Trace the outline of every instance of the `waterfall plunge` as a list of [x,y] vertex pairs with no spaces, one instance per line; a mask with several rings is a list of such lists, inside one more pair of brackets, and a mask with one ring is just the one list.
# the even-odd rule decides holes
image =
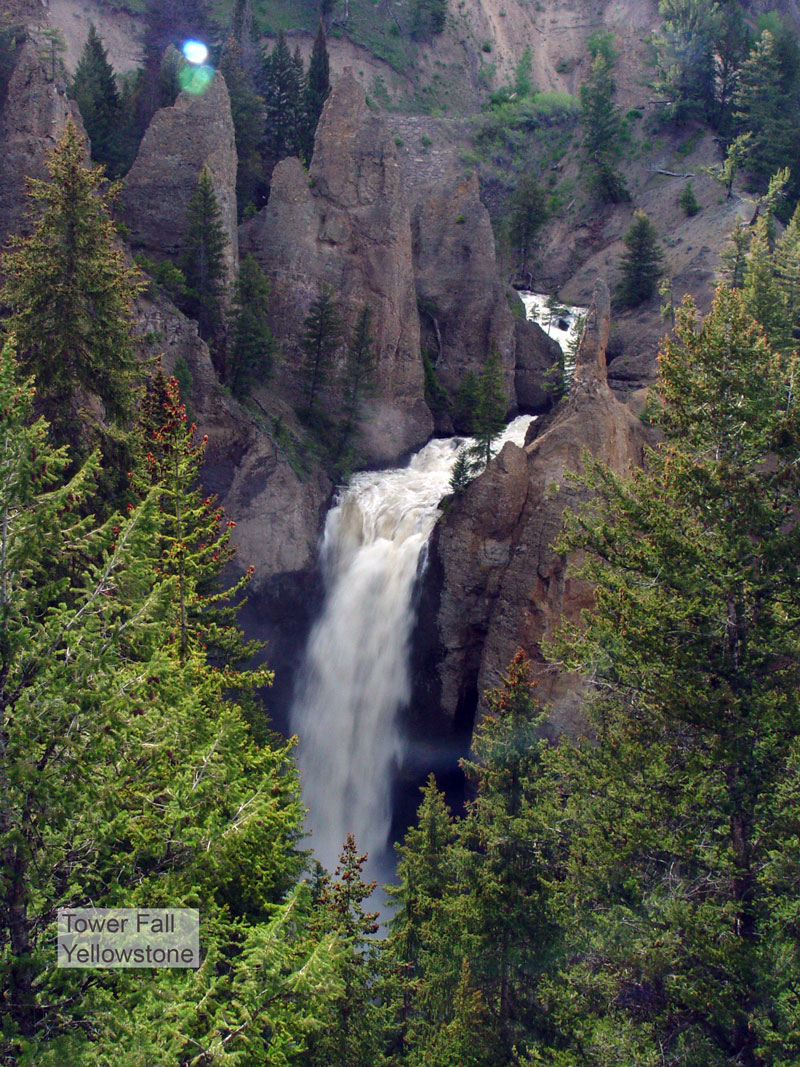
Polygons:
[[[385,862],[391,819],[391,786],[404,747],[397,714],[410,701],[409,648],[414,619],[413,591],[424,560],[425,548],[439,513],[438,503],[448,490],[451,473],[462,438],[432,440],[413,457],[406,469],[357,473],[327,516],[321,551],[327,593],[322,612],[310,636],[291,714],[292,728],[300,738],[298,758],[312,844],[316,856],[329,871],[334,869],[345,837],[353,832],[359,849],[370,853],[373,876],[386,876],[391,866]],[[509,440],[522,444],[531,416],[520,416],[508,426],[498,446]]]

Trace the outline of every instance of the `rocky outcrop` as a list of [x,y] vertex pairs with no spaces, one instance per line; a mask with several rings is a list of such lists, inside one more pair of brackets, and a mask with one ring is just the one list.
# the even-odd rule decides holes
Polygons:
[[[350,71],[345,71],[327,100],[317,132],[313,160],[309,175],[297,159],[285,159],[274,170],[269,204],[240,231],[241,249],[253,253],[271,280],[271,320],[273,331],[282,343],[283,361],[276,388],[295,404],[303,403],[302,357],[297,345],[309,307],[325,284],[333,291],[348,334],[363,306],[371,307],[376,363],[374,394],[367,400],[361,450],[367,464],[389,463],[424,441],[432,430],[432,419],[423,398],[423,381],[412,257],[410,219],[394,144],[382,119],[367,108],[364,93]],[[341,395],[331,388],[323,399],[323,411],[337,417]]]
[[174,106],[157,110],[146,132],[133,165],[125,180],[120,200],[120,216],[129,230],[131,247],[155,259],[176,259],[182,252],[187,206],[197,187],[198,178],[204,166],[210,171],[225,233],[228,240],[225,255],[227,282],[232,287],[238,268],[238,247],[236,189],[237,158],[229,95],[222,74],[216,73],[204,93],[181,92]]
[[45,61],[39,55],[36,43],[30,38],[23,45],[9,83],[0,123],[0,246],[8,236],[24,229],[26,197],[25,177],[43,179],[47,178],[46,157],[58,140],[69,117],[84,137],[83,125],[77,106],[66,98],[66,86],[58,76],[52,76]]
[[[561,363],[561,349],[536,324],[527,322],[518,296],[504,285],[498,271],[494,237],[488,212],[482,202],[476,173],[456,184],[441,181],[419,196],[412,214],[415,274],[423,342],[441,385],[453,396],[469,371],[480,373],[489,352],[494,350],[500,358],[510,412],[519,406],[532,413],[547,410],[555,402],[558,375],[549,371]],[[436,428],[447,431],[450,427],[444,421]]]
[[432,575],[438,578],[438,591],[427,590],[429,609],[437,613],[438,691],[428,696],[441,700],[442,709],[458,730],[466,728],[483,706],[480,694],[495,684],[520,645],[534,661],[542,699],[551,705],[550,728],[554,733],[580,730],[581,679],[560,674],[546,665],[541,649],[562,619],[575,621],[592,602],[591,589],[569,575],[566,559],[551,547],[560,529],[563,509],[578,502],[578,492],[566,482],[566,471],[578,469],[584,448],[621,473],[640,463],[649,432],[612,393],[605,378],[605,355],[610,326],[608,288],[598,281],[584,331],[570,394],[542,424],[534,423],[524,450],[508,443],[441,520],[432,543]]

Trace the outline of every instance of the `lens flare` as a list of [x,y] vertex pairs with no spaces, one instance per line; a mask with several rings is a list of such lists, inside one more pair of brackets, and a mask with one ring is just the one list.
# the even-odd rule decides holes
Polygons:
[[182,49],[184,56],[189,63],[196,65],[200,65],[205,64],[209,54],[207,46],[202,42],[194,40],[187,40],[184,44]]
[[201,95],[209,86],[214,76],[214,69],[206,64],[199,66],[185,66],[178,73],[178,79],[181,89],[193,95]]

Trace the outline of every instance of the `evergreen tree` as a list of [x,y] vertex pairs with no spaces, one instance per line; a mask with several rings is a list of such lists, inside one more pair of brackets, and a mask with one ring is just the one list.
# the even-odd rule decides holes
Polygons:
[[181,265],[186,281],[187,293],[184,310],[198,321],[201,335],[211,343],[217,369],[222,376],[224,369],[222,353],[223,308],[225,271],[224,254],[227,243],[210,171],[204,166],[198,178],[197,190],[188,204]]
[[796,459],[800,420],[796,391],[796,358],[771,353],[761,330],[746,313],[740,290],[719,289],[711,313],[700,326],[690,300],[678,312],[675,337],[662,348],[656,420],[666,436],[664,444],[648,453],[646,468],[625,479],[585,456],[582,482],[594,500],[570,520],[559,550],[587,552],[581,574],[596,587],[594,609],[584,617],[585,630],[570,632],[564,663],[591,669],[598,693],[594,716],[597,744],[591,748],[562,746],[561,833],[570,840],[569,873],[559,893],[569,926],[564,968],[548,994],[557,1027],[580,1052],[581,1062],[789,1063],[797,1058],[797,864],[780,859],[792,851],[796,824],[785,804],[797,802],[795,764],[800,718],[796,681],[800,650],[793,621],[800,588],[798,526],[792,519],[797,491]]
[[315,133],[324,104],[330,91],[330,79],[329,58],[323,22],[320,20],[310,60],[305,93],[305,126],[302,150],[304,158],[310,162],[313,154]]
[[[302,817],[288,745],[254,744],[240,711],[230,700],[231,674],[208,667],[202,648],[170,639],[181,583],[180,571],[162,564],[160,541],[172,520],[159,503],[159,484],[125,513],[95,527],[85,508],[98,465],[95,455],[69,479],[67,450],[52,447],[44,420],[32,421],[33,385],[20,379],[10,343],[0,357],[0,662],[0,713],[3,742],[0,752],[0,971],[6,993],[0,1058],[55,1067],[62,1063],[153,1062],[177,1064],[197,1055],[240,1054],[253,1064],[277,1065],[288,1039],[300,1045],[304,1027],[334,990],[330,938],[299,933],[310,919],[307,899],[295,889],[304,859],[297,849]],[[58,908],[88,905],[201,907],[205,962],[197,972],[135,974],[131,972],[66,972],[53,968],[54,923]],[[183,588],[190,600],[205,567],[183,569]]]
[[713,118],[716,95],[715,52],[714,47],[716,5],[705,0],[659,0],[659,11],[663,20],[663,27],[655,41],[658,73],[654,87],[665,99],[665,113],[671,120],[681,123],[690,118]]
[[740,289],[744,286],[747,253],[750,244],[751,234],[741,220],[738,218],[731,235],[731,244],[723,251],[721,258],[723,266],[722,273],[729,288]]
[[116,145],[121,115],[121,104],[112,67],[108,61],[107,52],[96,31],[94,24],[90,24],[88,38],[69,89],[69,95],[78,104],[86,131],[91,143],[92,158],[113,170],[118,160]]
[[267,185],[262,156],[263,122],[262,113],[264,102],[256,90],[246,66],[243,51],[237,40],[231,36],[226,43],[220,61],[220,69],[224,77],[229,92],[235,133],[237,156],[237,202],[240,219],[247,211],[261,206],[266,198],[265,194]]
[[649,299],[654,295],[661,272],[660,263],[663,257],[658,244],[658,236],[654,226],[646,214],[641,211],[636,211],[632,223],[625,236],[624,240],[627,250],[620,259],[621,278],[617,288],[617,300],[622,307],[634,307]]
[[617,170],[620,153],[623,125],[621,111],[613,101],[616,87],[613,75],[613,53],[608,46],[602,48],[598,42],[593,51],[593,59],[590,76],[580,89],[580,118],[585,181],[602,202],[616,203],[630,199],[624,179]]
[[532,175],[525,176],[509,198],[508,235],[511,245],[518,258],[518,273],[524,276],[528,270],[528,262],[532,255],[540,229],[548,220],[551,214],[546,192]]
[[302,73],[302,62],[300,70],[288,47],[285,35],[282,30],[270,55],[265,58],[262,71],[262,94],[264,99],[266,116],[264,143],[271,166],[288,156],[301,154],[304,119]]
[[254,257],[249,253],[241,260],[234,301],[234,315],[231,350],[228,375],[232,392],[239,398],[246,396],[255,384],[268,381],[272,374],[275,354],[275,343],[269,327],[269,283]]
[[749,134],[742,165],[746,168],[756,188],[765,188],[769,179],[780,168],[788,165],[796,172],[800,148],[793,116],[793,108],[786,103],[797,99],[798,71],[791,69],[788,74],[772,33],[765,30],[748,58],[742,66],[734,99],[734,122],[738,134]]
[[345,366],[344,383],[344,418],[341,428],[340,452],[343,453],[350,448],[357,432],[363,399],[372,391],[375,369],[374,339],[371,332],[371,309],[365,304],[357,319],[351,342],[348,346]]
[[751,316],[762,326],[771,345],[779,350],[791,343],[791,332],[788,319],[785,294],[775,277],[775,266],[770,245],[770,231],[772,224],[769,214],[759,215],[750,239],[742,294],[744,306]]
[[478,398],[474,413],[472,434],[475,440],[470,454],[477,468],[487,465],[493,454],[493,444],[505,427],[505,415],[508,403],[503,384],[503,371],[496,351],[492,349],[487,358],[478,381]]
[[305,358],[305,375],[307,379],[307,410],[310,416],[314,414],[319,392],[325,383],[329,366],[340,344],[342,335],[342,322],[333,300],[332,291],[325,285],[318,298],[312,303],[304,322],[304,330],[301,340],[301,348]]
[[[70,443],[76,457],[83,458],[99,443],[107,460],[103,483],[106,493],[124,493],[126,472],[132,467],[133,444],[125,429],[135,408],[139,375],[132,338],[132,301],[141,287],[137,269],[127,266],[109,213],[117,188],[102,190],[102,168],[86,169],[82,142],[73,123],[68,121],[64,134],[48,158],[49,181],[28,180],[33,228],[29,235],[13,238],[4,260],[6,282],[0,301],[10,312],[5,328],[15,335],[19,359],[25,373],[37,376],[37,407],[47,418],[58,441]],[[98,397],[105,411],[101,419],[91,412],[89,397]]]
[[457,453],[456,461],[453,468],[449,484],[450,491],[458,496],[466,489],[473,477],[473,465],[469,455],[469,451],[466,447],[462,446]]
[[367,857],[358,853],[353,835],[349,834],[343,846],[340,860],[332,879],[325,876],[320,896],[321,920],[324,928],[335,934],[340,951],[336,967],[341,993],[331,1005],[330,1013],[322,1029],[312,1040],[309,1063],[319,1067],[372,1067],[379,1062],[378,1052],[383,1034],[382,1011],[376,1000],[377,965],[378,946],[373,937],[378,929],[378,913],[365,911],[364,904],[375,889],[376,883],[363,881],[363,868]]
[[412,19],[412,34],[416,39],[427,40],[433,36],[442,32],[445,28],[447,11],[447,0],[415,0]]
[[454,423],[458,432],[470,434],[473,432],[480,395],[479,377],[474,370],[470,370],[463,378],[459,386],[454,399]]

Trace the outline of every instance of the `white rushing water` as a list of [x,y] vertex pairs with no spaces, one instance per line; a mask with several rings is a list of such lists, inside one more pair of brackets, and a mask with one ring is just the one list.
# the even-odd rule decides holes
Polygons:
[[[321,549],[326,589],[323,611],[311,632],[291,714],[292,728],[299,737],[298,758],[313,852],[326,868],[334,869],[347,833],[353,833],[359,850],[370,853],[372,877],[386,878],[392,868],[386,853],[391,820],[391,787],[403,744],[397,714],[410,700],[409,648],[414,618],[413,595],[428,539],[439,514],[438,504],[447,491],[458,451],[468,438],[432,439],[405,468],[356,474],[327,516]],[[497,447],[509,440],[522,445],[531,416],[520,416],[509,424]]]
[[587,309],[584,307],[559,305],[560,314],[556,314],[548,306],[548,302],[551,298],[546,294],[520,290],[519,295],[525,307],[528,319],[535,321],[558,343],[565,355],[564,372],[565,383],[569,383],[574,372],[575,347]]

